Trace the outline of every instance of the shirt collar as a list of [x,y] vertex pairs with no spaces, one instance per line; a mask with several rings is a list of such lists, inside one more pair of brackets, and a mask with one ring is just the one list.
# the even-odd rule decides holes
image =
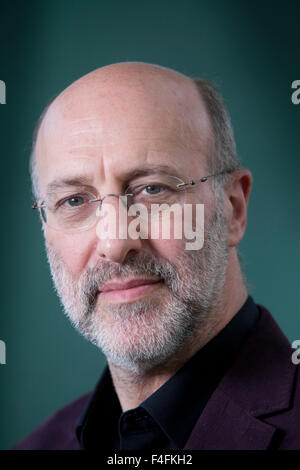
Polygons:
[[[254,326],[259,316],[259,311],[250,295],[240,310],[225,327],[206,345],[195,354],[187,363],[160,388],[143,402],[140,406],[146,410],[159,425],[164,432],[179,448],[183,447],[207,402],[223,376],[233,363],[244,340]],[[76,434],[82,448],[92,448],[101,442],[105,446],[114,446],[114,438],[122,411],[112,380],[108,367],[106,367],[88,402],[76,428]]]
[[140,406],[147,410],[169,437],[179,448],[183,447],[206,404],[221,379],[233,363],[243,342],[254,326],[259,316],[259,311],[250,295],[240,310],[224,328],[206,345],[201,349],[174,375],[161,387],[143,402]]
[[122,411],[118,397],[115,391],[110,372],[107,366],[106,366],[80,417],[76,427],[76,435],[82,449],[96,448],[99,447],[99,442],[107,448],[112,448],[119,418],[122,413]]

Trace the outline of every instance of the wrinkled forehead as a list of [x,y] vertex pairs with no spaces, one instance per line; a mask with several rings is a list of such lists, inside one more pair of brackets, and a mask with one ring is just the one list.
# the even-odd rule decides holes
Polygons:
[[63,92],[48,110],[41,126],[37,141],[36,152],[38,169],[55,163],[55,156],[60,155],[60,159],[65,158],[75,158],[84,152],[88,156],[106,154],[115,147],[125,150],[122,158],[131,153],[131,146],[135,146],[140,143],[146,145],[157,146],[164,151],[175,147],[189,149],[207,154],[211,138],[211,129],[209,119],[204,105],[191,81],[184,83],[160,80],[153,80],[147,84],[140,80],[127,83],[95,83],[87,81]]

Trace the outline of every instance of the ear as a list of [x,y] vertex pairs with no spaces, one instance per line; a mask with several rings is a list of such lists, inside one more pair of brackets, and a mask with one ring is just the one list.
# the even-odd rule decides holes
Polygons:
[[225,203],[228,225],[228,247],[235,247],[241,240],[245,231],[247,219],[247,209],[249,197],[252,186],[252,176],[250,171],[246,169],[242,169],[230,174],[230,180],[224,188]]

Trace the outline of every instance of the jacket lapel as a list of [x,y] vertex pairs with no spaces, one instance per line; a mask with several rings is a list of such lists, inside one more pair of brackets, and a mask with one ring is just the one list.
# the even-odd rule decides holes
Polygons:
[[202,414],[185,446],[185,449],[196,450],[259,450],[266,449],[270,443],[276,430],[274,427],[264,423],[253,417],[220,390],[217,390],[213,395]]
[[277,428],[263,421],[263,416],[282,411],[290,406],[295,368],[291,361],[291,346],[268,311],[260,305],[261,315],[254,330],[241,349],[237,359],[231,368],[223,378],[207,404],[196,424],[185,446],[185,450],[200,449],[213,450],[258,450],[267,449],[277,433]]

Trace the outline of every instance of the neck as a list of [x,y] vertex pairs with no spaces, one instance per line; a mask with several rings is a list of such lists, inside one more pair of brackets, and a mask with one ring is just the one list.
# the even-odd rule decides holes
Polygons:
[[[206,319],[205,325],[201,325],[201,329],[197,331],[193,338],[177,356],[172,358],[166,363],[160,366],[156,366],[149,370],[143,371],[137,374],[108,362],[114,385],[123,411],[137,407],[165,383],[200,349],[204,346],[225,327],[244,304],[248,295],[243,279],[237,256],[236,250],[230,250],[228,267],[222,295],[217,307],[209,313]],[[234,265],[234,269],[230,268]]]

